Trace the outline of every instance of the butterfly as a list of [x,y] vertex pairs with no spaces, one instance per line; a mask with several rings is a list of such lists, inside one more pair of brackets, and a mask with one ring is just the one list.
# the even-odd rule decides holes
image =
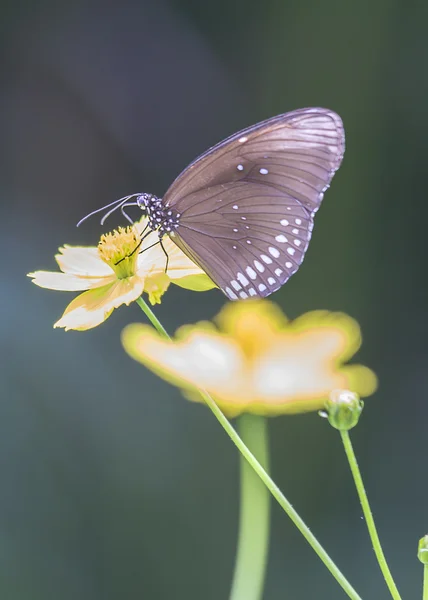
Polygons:
[[120,207],[125,216],[123,208],[135,204],[147,214],[149,230],[157,231],[160,242],[165,234],[195,263],[202,268],[231,301],[251,297],[264,297],[279,289],[299,268],[304,258],[312,233],[315,214],[331,181],[343,158],[345,141],[342,119],[334,112],[324,108],[304,108],[273,117],[242,130],[209,149],[190,164],[175,180],[162,198],[149,194],[131,194],[107,206],[114,206],[104,217]]

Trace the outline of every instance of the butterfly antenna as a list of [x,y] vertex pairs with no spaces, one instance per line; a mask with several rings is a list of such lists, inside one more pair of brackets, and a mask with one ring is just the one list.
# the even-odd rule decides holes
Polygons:
[[106,218],[116,210],[124,205],[131,199],[140,194],[137,193],[135,194],[129,195],[120,199],[114,201],[100,208],[95,210],[88,214],[84,217],[76,224],[78,228],[81,224],[92,216],[105,210],[111,207],[113,207],[103,218],[100,223],[103,224]]
[[127,201],[120,203],[112,208],[105,214],[103,216],[100,222],[101,226],[103,226],[108,217],[120,208],[123,215],[123,211],[122,209],[127,206]]
[[138,203],[136,202],[127,202],[121,206],[120,210],[122,214],[128,221],[132,226],[134,223],[134,222],[124,209],[127,207],[132,206],[138,206]]

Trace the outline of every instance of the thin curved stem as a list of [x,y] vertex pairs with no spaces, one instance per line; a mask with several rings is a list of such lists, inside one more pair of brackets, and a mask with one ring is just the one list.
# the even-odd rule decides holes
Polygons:
[[152,324],[159,333],[168,339],[171,339],[165,328],[163,326],[154,313],[143,299],[144,298],[140,297],[136,301],[139,306],[143,311],[146,315]]
[[394,600],[401,600],[401,597],[394,581],[383,552],[364,485],[355,454],[352,445],[348,430],[340,430],[342,440],[358,494],[369,533],[377,560],[391,595]]
[[428,600],[428,565],[424,565],[424,569],[423,588],[423,599],[421,600]]
[[[240,516],[238,545],[230,600],[258,600],[262,599],[267,564],[270,528],[270,496],[266,487],[242,455],[240,461],[241,466],[240,473],[241,486],[240,501]],[[268,424],[265,417],[249,414],[243,414],[238,419],[238,430],[243,441],[254,454],[264,469],[268,470],[269,457],[268,442]]]
[[[318,541],[293,507],[250,450],[244,443],[234,428],[208,393],[203,390],[198,390],[201,396],[229,437],[252,468],[263,482],[272,495],[277,501],[330,572],[339,584],[347,594],[351,600],[362,600],[361,598],[342,573]],[[140,307],[160,334],[168,339],[171,339],[168,334],[149,307],[141,297],[136,301]]]

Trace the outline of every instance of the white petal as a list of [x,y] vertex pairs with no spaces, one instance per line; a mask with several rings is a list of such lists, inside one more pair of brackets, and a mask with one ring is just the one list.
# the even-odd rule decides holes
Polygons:
[[167,373],[170,377],[179,379],[183,383],[209,390],[215,389],[216,394],[222,395],[222,390],[229,390],[241,376],[245,359],[237,346],[229,341],[208,333],[198,332],[192,333],[186,341],[175,343],[169,342],[159,338],[156,334],[147,334],[147,329],[133,324],[124,331],[123,340],[126,350],[137,360],[141,360]]
[[336,371],[325,367],[325,363],[320,359],[319,350],[314,342],[311,349],[310,344],[301,342],[300,344],[292,343],[289,347],[282,345],[260,357],[253,375],[255,393],[271,402],[283,402],[288,399],[290,400],[303,397],[311,397],[316,398],[323,395],[328,395],[329,391],[339,384],[341,380]]
[[113,271],[99,256],[97,248],[93,247],[74,247],[66,245],[58,250],[61,252],[55,256],[58,264],[63,272],[68,273],[87,276],[99,277],[111,275]]
[[[164,237],[162,243],[168,256],[168,265],[167,274],[171,280],[178,279],[192,275],[198,275],[205,272],[199,267],[179,249],[177,245],[172,242],[168,237]],[[159,243],[146,251],[141,253],[138,260],[138,269],[139,273],[146,273],[165,272],[166,262],[166,256]],[[150,245],[156,241],[157,234],[153,237]],[[148,239],[152,236],[148,236]]]
[[41,287],[54,290],[63,291],[82,291],[100,287],[112,282],[116,279],[115,275],[111,272],[108,276],[98,277],[81,276],[69,273],[63,273],[43,271],[38,271],[27,275],[33,278],[33,283]]
[[113,283],[101,288],[89,290],[80,295],[69,304],[61,319],[53,327],[63,327],[67,330],[71,329],[82,330],[86,330],[94,327],[100,324],[109,317],[114,308],[116,308],[123,304],[129,305],[133,301],[137,299],[143,292],[144,281],[137,277],[127,279],[117,280]]

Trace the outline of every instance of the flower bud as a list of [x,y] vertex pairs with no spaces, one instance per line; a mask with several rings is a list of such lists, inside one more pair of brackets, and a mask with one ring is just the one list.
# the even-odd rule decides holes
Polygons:
[[357,394],[348,390],[342,390],[338,389],[331,391],[329,399],[326,404],[326,413],[321,416],[326,416],[332,426],[339,430],[348,430],[354,427],[358,422],[364,405]]
[[420,539],[418,547],[418,557],[421,562],[425,565],[428,565],[428,535],[426,535]]

